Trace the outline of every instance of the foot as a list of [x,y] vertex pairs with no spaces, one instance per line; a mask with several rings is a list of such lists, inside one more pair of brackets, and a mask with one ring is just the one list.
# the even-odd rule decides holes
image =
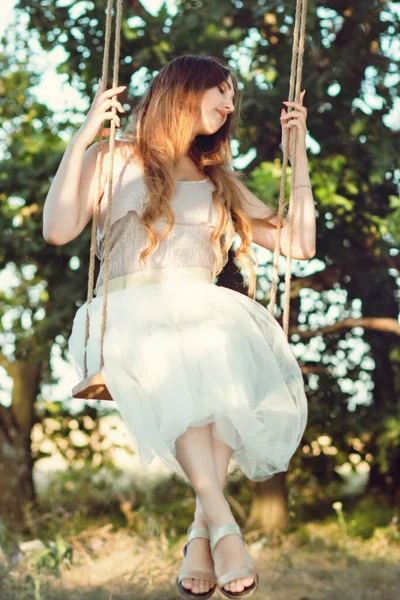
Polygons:
[[[188,568],[209,570],[212,572],[215,570],[210,548],[210,540],[203,538],[193,538],[190,542],[187,548],[187,552],[184,561],[184,566]],[[182,580],[181,584],[185,589],[189,590],[194,594],[206,593],[216,586],[214,582],[204,580],[191,578],[187,578]],[[196,520],[193,527],[208,527],[205,521]]]
[[[217,577],[232,570],[239,569],[253,562],[245,546],[243,539],[237,534],[229,534],[219,540],[214,551],[214,563],[215,573]],[[254,581],[254,577],[247,577],[237,579],[224,585],[222,589],[232,592],[241,592],[252,585]],[[215,529],[219,526],[229,522],[235,522],[229,505],[226,501],[226,508],[218,517],[209,522],[209,528]]]
[[[220,540],[217,544],[214,551],[214,563],[216,576],[244,566],[249,560],[249,555],[241,538],[236,534],[229,534]],[[224,585],[223,589],[232,592],[241,592],[252,585],[254,581],[254,577],[247,577],[237,579]]]

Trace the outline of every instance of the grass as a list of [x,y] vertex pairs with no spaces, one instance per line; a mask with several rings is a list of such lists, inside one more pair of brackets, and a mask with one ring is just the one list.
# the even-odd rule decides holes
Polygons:
[[[157,537],[141,536],[126,528],[115,530],[111,523],[98,529],[89,529],[78,535],[70,535],[53,546],[53,554],[48,549],[27,554],[12,565],[10,558],[3,555],[0,572],[2,600],[120,600],[131,598],[138,600],[157,600],[178,598],[173,582],[181,564],[181,548],[185,539],[170,540],[162,529]],[[341,548],[339,526],[311,523],[304,526],[302,535],[291,534],[273,548],[263,536],[248,545],[261,579],[260,589],[256,597],[270,600],[397,600],[400,581],[400,547],[381,535],[367,541],[351,537],[345,553]],[[65,554],[65,548],[70,548],[70,555]]]
[[[195,507],[194,494],[182,479],[174,476],[158,483],[150,493],[138,487],[122,493],[115,490],[113,477],[95,486],[93,477],[71,474],[59,480],[41,500],[40,509],[27,506],[27,529],[21,532],[0,530],[0,600],[169,600],[179,597],[175,587],[175,578],[182,564],[182,550]],[[260,588],[254,599],[278,600],[397,600],[400,583],[400,526],[393,509],[384,497],[367,496],[357,500],[333,501],[334,495],[320,495],[313,506],[309,497],[299,494],[290,501],[291,522],[285,535],[270,537],[261,530],[248,530],[245,521],[250,509],[251,492],[246,485],[234,481],[229,483],[226,492],[260,576]],[[38,546],[29,550],[20,544],[25,540],[37,540]],[[242,506],[240,514],[236,511],[234,499]]]
[[[83,502],[68,505],[68,510],[60,504],[30,515],[32,531],[26,534],[26,539],[39,539],[42,547],[21,552],[17,543],[23,538],[0,530],[0,600],[170,600],[178,597],[175,586],[175,578],[180,568],[186,529],[190,523],[194,507],[194,499],[182,500],[186,496],[176,486],[166,485],[157,492],[158,503],[126,497],[113,498],[110,504],[91,507]],[[243,527],[246,543],[260,576],[260,588],[254,598],[272,600],[398,600],[400,584],[400,528],[392,509],[382,499],[364,498],[350,510],[342,510],[342,521],[332,508],[331,515],[322,520],[311,520],[289,530],[285,536],[273,540],[259,531],[250,531]]]

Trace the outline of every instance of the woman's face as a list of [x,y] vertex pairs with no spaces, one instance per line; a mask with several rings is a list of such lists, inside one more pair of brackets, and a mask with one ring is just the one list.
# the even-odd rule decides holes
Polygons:
[[234,110],[233,98],[234,92],[232,79],[230,75],[227,80],[216,86],[205,91],[202,99],[199,118],[195,128],[195,135],[213,135],[225,123],[227,115]]

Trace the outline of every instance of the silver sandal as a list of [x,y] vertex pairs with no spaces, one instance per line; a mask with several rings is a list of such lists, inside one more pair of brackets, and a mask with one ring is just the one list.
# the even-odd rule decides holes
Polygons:
[[[253,561],[248,557],[246,564],[242,567],[225,573],[217,578],[217,584],[220,592],[225,596],[229,598],[239,598],[248,597],[254,594],[258,587],[259,583],[259,578],[254,568]],[[215,530],[210,529],[210,540],[211,550],[213,561],[216,544],[224,537],[233,533],[238,534],[244,543],[243,535],[237,523],[228,523],[214,529]],[[231,592],[224,589],[223,586],[235,580],[247,577],[251,577],[255,579],[251,586],[247,587],[242,592]]]
[[[201,579],[216,584],[217,582],[214,571],[203,569],[182,569],[176,579],[176,585],[179,592],[183,597],[192,599],[199,598],[205,600],[211,597],[217,588],[216,585],[207,592],[199,593],[198,594],[192,593],[190,589],[185,589],[181,583],[183,579]],[[209,533],[207,528],[193,528],[194,523],[192,523],[188,529],[187,540],[188,540],[183,550],[184,557],[186,557],[187,552],[187,548],[191,540],[197,538],[204,538],[209,539]]]

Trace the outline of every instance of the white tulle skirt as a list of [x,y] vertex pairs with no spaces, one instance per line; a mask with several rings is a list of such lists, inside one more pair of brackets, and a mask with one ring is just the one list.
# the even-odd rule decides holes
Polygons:
[[[229,445],[233,450],[232,456],[239,464],[248,478],[254,481],[266,480],[278,472],[286,471],[292,456],[300,443],[307,422],[307,404],[301,370],[280,326],[265,308],[247,296],[214,284],[208,271],[204,269],[179,268],[149,271],[111,280],[109,289],[102,375],[132,439],[133,446],[145,468],[158,456],[168,468],[186,477],[175,456],[175,440],[191,426],[201,426],[212,423],[212,435]],[[98,294],[89,306],[90,316],[90,334],[87,349],[88,375],[99,372],[101,324],[103,296]],[[87,303],[77,310],[68,344],[70,353],[79,378],[83,378],[85,326]],[[158,281],[151,280],[156,271],[163,271],[166,276]]]

